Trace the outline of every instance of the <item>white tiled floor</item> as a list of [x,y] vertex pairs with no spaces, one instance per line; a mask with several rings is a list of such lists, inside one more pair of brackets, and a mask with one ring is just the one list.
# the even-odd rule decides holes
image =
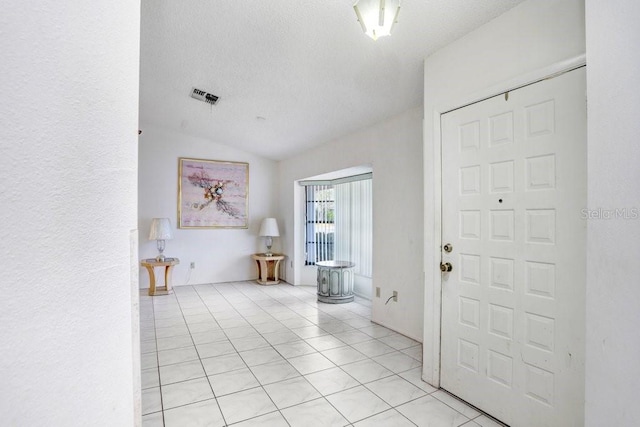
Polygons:
[[474,426],[491,427],[499,425],[466,404],[420,380],[422,349],[420,343],[370,322],[370,302],[358,298],[354,303],[335,305],[316,303],[315,287],[295,287],[287,285],[260,286],[251,281],[234,283],[177,287],[172,295],[155,297],[141,296],[142,402],[144,426],[190,427],[194,426],[320,426]]

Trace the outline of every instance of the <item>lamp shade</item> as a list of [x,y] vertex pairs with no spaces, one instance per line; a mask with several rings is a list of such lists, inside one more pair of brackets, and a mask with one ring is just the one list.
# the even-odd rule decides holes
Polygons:
[[153,218],[151,224],[149,236],[149,240],[167,240],[172,239],[172,231],[170,222],[169,218]]
[[279,231],[276,219],[274,218],[264,218],[261,224],[259,235],[262,236],[266,236],[275,237],[279,236]]
[[354,6],[355,11],[363,30],[367,35],[375,40],[379,37],[390,35],[393,28],[397,20],[400,8],[400,0],[358,0]]

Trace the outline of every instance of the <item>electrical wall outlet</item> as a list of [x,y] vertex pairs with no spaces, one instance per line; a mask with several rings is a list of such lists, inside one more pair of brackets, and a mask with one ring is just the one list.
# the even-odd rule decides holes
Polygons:
[[380,287],[376,287],[375,296],[379,298],[381,294],[381,289]]
[[393,297],[392,297],[394,302],[397,302],[398,300],[398,293],[397,291],[393,291]]
[[191,262],[190,265],[190,269],[195,269],[195,262]]

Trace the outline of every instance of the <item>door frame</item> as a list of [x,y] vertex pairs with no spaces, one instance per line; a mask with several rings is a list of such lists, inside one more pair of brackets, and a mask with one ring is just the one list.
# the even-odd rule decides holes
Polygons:
[[[431,119],[433,123],[433,142],[431,153],[433,159],[433,200],[425,200],[425,214],[429,209],[434,220],[432,233],[434,237],[432,243],[433,259],[425,259],[424,291],[425,295],[424,317],[423,366],[422,379],[435,387],[440,387],[441,363],[441,327],[442,305],[442,277],[439,267],[441,260],[442,230],[442,162],[441,149],[442,143],[441,116],[446,113],[531,84],[544,80],[586,65],[586,54],[578,56],[532,71],[515,78],[507,80],[474,93],[459,97],[441,105],[436,105]],[[428,154],[426,145],[424,155]]]

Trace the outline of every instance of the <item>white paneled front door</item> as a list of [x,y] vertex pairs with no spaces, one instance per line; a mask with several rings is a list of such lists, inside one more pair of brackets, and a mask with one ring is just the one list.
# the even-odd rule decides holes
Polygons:
[[452,264],[452,271],[443,273],[442,290],[442,318],[441,387],[512,426],[579,426],[583,424],[584,396],[584,335],[586,224],[580,216],[586,205],[586,120],[585,67],[442,115],[442,232],[443,262]]

